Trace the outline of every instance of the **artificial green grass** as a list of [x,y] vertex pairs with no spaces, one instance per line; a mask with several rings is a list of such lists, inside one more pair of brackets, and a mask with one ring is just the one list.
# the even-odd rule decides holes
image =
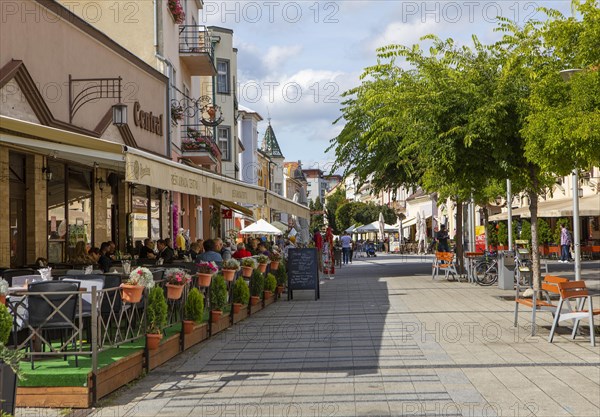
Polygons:
[[[70,386],[84,387],[87,386],[88,376],[91,371],[91,356],[80,356],[78,360],[79,366],[75,366],[75,357],[67,355],[67,361],[64,361],[62,356],[50,359],[42,359],[34,361],[35,369],[31,370],[31,365],[29,361],[24,361],[20,363],[20,368],[25,378],[19,381],[19,386],[26,387],[47,387]],[[111,348],[98,354],[98,369],[108,366],[132,354],[143,351],[145,346],[145,336],[135,341],[124,344],[117,348]],[[166,336],[162,339],[164,340],[181,332],[181,323],[179,323],[165,330]]]

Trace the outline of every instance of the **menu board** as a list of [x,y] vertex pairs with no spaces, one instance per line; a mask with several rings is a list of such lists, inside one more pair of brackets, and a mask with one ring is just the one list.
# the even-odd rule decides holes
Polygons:
[[288,275],[288,299],[293,299],[293,290],[315,290],[315,300],[320,297],[319,290],[318,255],[316,248],[290,248],[288,251],[287,271]]

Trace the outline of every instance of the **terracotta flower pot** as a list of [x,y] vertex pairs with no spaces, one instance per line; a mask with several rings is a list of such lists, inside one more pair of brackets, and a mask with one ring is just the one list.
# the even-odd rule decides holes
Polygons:
[[145,287],[137,285],[122,284],[120,285],[122,293],[122,301],[132,303],[137,303],[141,301],[142,296],[144,288]]
[[279,295],[283,293],[285,287],[282,285],[278,285],[276,288],[276,293]]
[[203,287],[209,287],[211,282],[212,274],[198,273],[198,278],[197,283],[198,281],[198,286]]
[[248,278],[252,276],[252,274],[253,268],[248,266],[243,266],[241,267],[242,271],[242,276]]
[[260,297],[256,296],[251,296],[250,299],[251,305],[254,306],[260,303]]
[[217,323],[220,319],[222,315],[222,311],[220,310],[211,310],[211,322],[213,323]]
[[222,271],[225,281],[233,281],[235,274],[236,271],[232,269],[223,269]]
[[166,284],[167,292],[167,298],[171,300],[177,300],[181,298],[183,292],[184,286],[182,285]]
[[266,272],[267,264],[268,263],[259,263],[258,266],[258,270],[262,273]]
[[194,321],[190,320],[184,320],[183,323],[183,328],[184,334],[191,334],[193,330],[194,326]]
[[0,294],[0,304],[6,304],[6,295],[4,294]]
[[278,269],[280,261],[271,261],[270,266],[271,271],[274,271]]
[[157,349],[159,345],[162,338],[162,334],[146,334],[146,343],[147,347],[149,350],[153,350]]
[[264,293],[264,298],[265,300],[268,299],[272,298],[273,293],[270,291],[265,290]]
[[238,303],[233,303],[233,312],[234,314],[238,314],[241,310],[242,304]]

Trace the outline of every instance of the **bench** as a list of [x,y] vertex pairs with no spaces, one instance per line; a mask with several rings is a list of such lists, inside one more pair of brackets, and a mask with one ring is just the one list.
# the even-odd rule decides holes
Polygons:
[[[536,312],[547,311],[554,314],[559,306],[553,304],[550,298],[550,294],[559,294],[558,284],[570,281],[566,278],[548,275],[547,275],[542,283],[541,291],[544,293],[546,300],[542,300],[537,298],[538,291],[534,290],[532,298],[524,298],[521,294],[521,288],[519,281],[516,282],[515,308],[514,313],[514,327],[517,327],[518,323],[518,313],[519,305],[525,306],[532,309],[532,328],[531,335],[534,336],[536,329],[535,321],[536,317]],[[528,286],[527,288],[532,288]]]
[[[571,281],[567,282],[561,282],[557,284],[560,296],[560,298],[549,337],[549,342],[552,343],[555,331],[560,321],[569,320],[574,320],[572,339],[575,339],[576,333],[581,319],[588,318],[590,330],[590,343],[593,348],[595,345],[595,332],[593,320],[593,315],[600,315],[600,309],[593,309],[592,298],[587,289],[584,281]],[[562,313],[561,309],[564,301],[575,300],[577,306],[576,310],[565,313]],[[588,309],[584,309],[586,300],[588,305]]]
[[454,259],[454,253],[450,252],[436,252],[434,261],[432,265],[432,280],[436,278],[439,274],[440,269],[444,271],[445,277],[448,280],[450,274],[452,274],[454,280],[458,274],[456,269],[456,265]]

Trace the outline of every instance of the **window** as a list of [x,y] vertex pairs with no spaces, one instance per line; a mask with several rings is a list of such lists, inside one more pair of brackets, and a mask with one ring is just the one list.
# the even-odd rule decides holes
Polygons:
[[230,150],[230,127],[218,127],[218,145],[221,151],[222,157],[221,159],[225,161],[231,161]]
[[280,183],[275,183],[274,186],[274,190],[277,194],[282,195],[282,184]]
[[217,93],[224,94],[230,94],[229,75],[229,61],[225,60],[217,60]]

